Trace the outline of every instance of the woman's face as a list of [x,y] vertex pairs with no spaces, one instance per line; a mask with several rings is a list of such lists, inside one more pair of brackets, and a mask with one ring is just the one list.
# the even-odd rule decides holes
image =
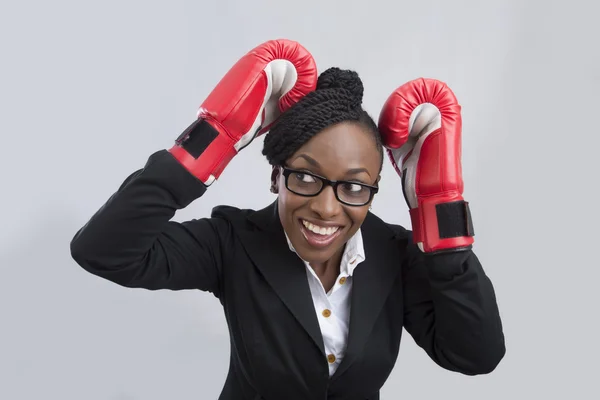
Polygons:
[[[311,263],[323,263],[335,256],[343,247],[348,239],[352,237],[360,227],[368,212],[369,204],[358,206],[345,205],[338,200],[332,187],[326,185],[319,195],[312,197],[306,197],[293,193],[286,188],[284,175],[280,172],[276,179],[276,185],[279,193],[278,202],[279,215],[283,226],[293,246],[301,258]],[[379,179],[381,156],[377,149],[372,135],[361,126],[355,123],[340,123],[327,128],[315,136],[287,160],[286,168],[303,171],[336,181],[343,180],[376,186]],[[313,185],[312,177],[294,173],[292,178],[304,185]],[[360,187],[354,185],[345,185],[349,197],[358,195],[353,193]]]

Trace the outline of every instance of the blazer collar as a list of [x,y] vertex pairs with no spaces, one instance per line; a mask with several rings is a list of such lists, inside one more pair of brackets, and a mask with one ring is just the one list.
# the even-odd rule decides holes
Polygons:
[[276,199],[275,201],[266,207],[260,210],[249,213],[248,220],[261,229],[267,231],[274,233],[284,233],[282,224],[281,224],[279,216],[278,203]]
[[[259,232],[254,229],[245,229],[240,232],[240,238],[249,255],[266,279],[322,352],[324,362],[326,362],[323,340],[310,292],[304,263],[294,252],[290,251],[284,231],[279,218],[277,201],[270,205],[249,215],[248,219]],[[386,224],[369,212],[361,228],[365,259],[354,272],[351,303],[348,344],[345,356],[332,379],[336,379],[348,369],[360,354],[367,339],[401,269],[398,247],[399,243],[392,242],[400,240]]]
[[310,336],[323,355],[325,354],[323,339],[313,304],[304,263],[295,253],[289,250],[285,234],[278,213],[277,200],[270,205],[249,215],[248,219],[255,228],[240,230],[240,239],[250,257],[273,289]]

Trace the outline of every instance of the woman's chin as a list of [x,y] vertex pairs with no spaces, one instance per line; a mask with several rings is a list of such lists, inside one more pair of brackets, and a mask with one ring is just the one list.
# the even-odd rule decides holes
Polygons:
[[300,258],[310,264],[322,264],[327,262],[333,258],[340,249],[340,246],[328,246],[327,248],[317,249],[311,247],[304,244],[303,246],[299,246],[296,250]]

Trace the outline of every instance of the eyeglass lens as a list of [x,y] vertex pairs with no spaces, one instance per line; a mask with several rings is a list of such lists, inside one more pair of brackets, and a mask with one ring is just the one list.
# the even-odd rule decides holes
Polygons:
[[[288,189],[298,194],[309,196],[317,194],[322,188],[324,184],[322,180],[305,173],[297,172],[290,172],[287,182]],[[340,200],[347,203],[357,205],[366,203],[370,200],[371,194],[371,189],[367,187],[349,182],[347,183],[341,183],[337,185],[337,195]]]

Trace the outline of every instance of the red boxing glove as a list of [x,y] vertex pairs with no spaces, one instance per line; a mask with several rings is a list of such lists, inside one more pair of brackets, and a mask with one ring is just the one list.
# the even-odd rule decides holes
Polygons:
[[461,108],[455,96],[445,83],[436,80],[419,78],[402,85],[389,96],[381,112],[378,124],[386,150],[391,161],[402,180],[403,191],[410,210],[414,241],[423,252],[430,253],[470,249],[474,241],[473,226],[468,203],[463,198],[463,186],[461,160]]
[[315,90],[318,76],[315,62],[311,54],[297,42],[282,39],[269,41],[258,46],[250,51],[237,62],[221,80],[201,105],[198,112],[198,118],[176,139],[176,143],[169,151],[183,166],[207,186],[214,182],[237,153],[255,138],[267,132],[279,115],[311,91]]

